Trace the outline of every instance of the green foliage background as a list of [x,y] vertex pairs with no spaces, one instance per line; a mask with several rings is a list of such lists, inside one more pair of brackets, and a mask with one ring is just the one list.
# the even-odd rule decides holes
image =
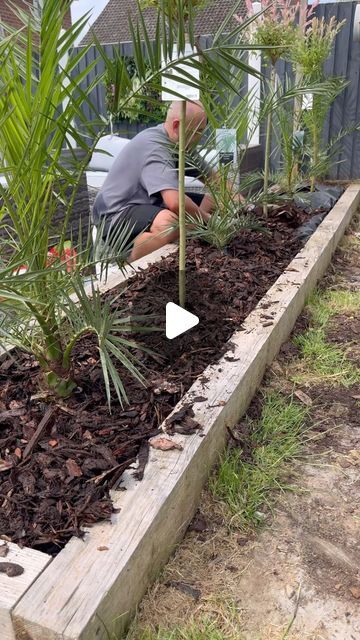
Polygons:
[[[149,84],[143,85],[136,72],[136,65],[132,56],[126,56],[124,58],[127,70],[132,82],[132,89],[128,92],[134,94],[124,106],[118,110],[114,107],[114,103],[111,80],[109,74],[105,74],[106,100],[106,105],[107,111],[115,121],[125,120],[131,123],[136,122],[144,124],[148,124],[163,121],[169,104],[161,101],[161,95],[158,89],[153,87]],[[148,72],[151,73],[150,65],[147,65]]]

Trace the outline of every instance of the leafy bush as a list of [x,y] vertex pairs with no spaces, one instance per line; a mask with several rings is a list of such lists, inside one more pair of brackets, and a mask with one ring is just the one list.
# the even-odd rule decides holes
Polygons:
[[211,216],[207,223],[201,218],[188,217],[188,222],[191,227],[189,231],[189,236],[199,239],[221,250],[228,246],[233,239],[243,230],[264,231],[258,220],[253,216],[239,212],[239,208],[232,210],[230,208],[222,211],[217,209]]

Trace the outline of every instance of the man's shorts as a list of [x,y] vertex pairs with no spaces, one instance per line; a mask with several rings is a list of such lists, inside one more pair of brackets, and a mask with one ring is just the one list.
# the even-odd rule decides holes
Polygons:
[[[155,218],[159,212],[167,208],[163,201],[159,198],[159,203],[153,204],[131,205],[119,215],[111,216],[111,219],[105,223],[103,234],[103,239],[108,240],[115,236],[119,229],[119,225],[126,225],[130,232],[129,242],[133,241],[139,234],[149,230]],[[204,194],[198,193],[186,193],[193,201],[199,207],[204,197]]]

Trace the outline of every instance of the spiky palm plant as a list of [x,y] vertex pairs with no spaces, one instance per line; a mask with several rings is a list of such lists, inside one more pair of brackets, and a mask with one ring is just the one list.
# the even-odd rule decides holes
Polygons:
[[209,0],[183,0],[179,3],[178,0],[140,0],[140,7],[144,9],[149,8],[153,8],[163,11],[169,21],[177,23],[185,21],[196,12],[203,8],[208,4]]
[[[199,239],[219,249],[223,249],[243,230],[260,231],[264,229],[256,217],[246,212],[247,206],[251,203],[244,198],[239,198],[237,168],[228,164],[218,166],[216,177],[205,177],[204,182],[214,202],[214,210],[209,220],[205,222],[202,217],[187,216],[188,232],[189,237]],[[195,161],[192,166],[196,167]]]
[[[275,131],[278,144],[281,154],[281,173],[279,177],[280,184],[285,190],[290,198],[301,182],[302,172],[309,171],[319,176],[324,174],[325,164],[323,164],[324,153],[319,154],[316,166],[312,162],[312,150],[308,140],[309,136],[304,135],[306,131],[298,130],[294,131],[294,115],[290,102],[302,102],[304,96],[312,95],[313,99],[319,107],[314,114],[312,109],[303,111],[301,116],[302,128],[312,132],[314,127],[319,128],[321,136],[324,113],[326,114],[330,105],[338,94],[342,91],[346,83],[342,80],[337,78],[331,78],[327,80],[313,81],[301,77],[303,85],[292,86],[292,79],[285,78],[284,86],[279,86],[277,93],[278,101],[275,111],[276,124]],[[287,94],[288,98],[284,104],[284,98]],[[340,140],[334,140],[334,144]],[[292,94],[293,100],[289,99]]]
[[[297,39],[291,52],[291,57],[299,71],[301,82],[322,82],[325,78],[324,65],[332,50],[336,37],[346,21],[337,22],[334,16],[328,22],[323,18],[312,17],[308,22],[306,30],[302,37]],[[310,176],[311,190],[314,191],[316,179],[321,177],[321,171],[319,174],[319,167],[323,166],[324,149],[322,149],[322,134],[326,116],[332,104],[338,95],[344,90],[346,83],[340,78],[335,80],[332,89],[322,96],[313,96],[311,107],[302,111],[302,120],[310,136]]]
[[[83,283],[83,269],[91,264],[90,246],[87,240],[88,229],[80,229],[78,245],[69,246],[72,236],[70,221],[77,190],[92,151],[79,131],[79,121],[84,133],[96,136],[82,114],[81,107],[99,78],[84,91],[80,88],[82,79],[91,72],[94,62],[78,73],[73,72],[88,49],[76,55],[72,52],[74,41],[84,25],[86,16],[67,30],[63,30],[64,19],[69,7],[68,1],[44,0],[41,16],[18,13],[25,26],[17,32],[8,30],[8,36],[0,45],[1,78],[0,83],[0,154],[7,186],[1,188],[1,263],[0,280],[1,314],[0,334],[4,345],[14,345],[34,355],[38,359],[46,386],[59,396],[70,396],[76,385],[73,375],[71,357],[76,342],[86,333],[96,336],[109,404],[112,384],[120,401],[126,397],[120,376],[113,364],[114,357],[135,375],[141,378],[131,351],[133,344],[125,335],[132,330],[127,310],[112,311],[108,303],[102,303],[95,286],[88,292]],[[123,259],[128,246],[129,228],[120,237],[117,248]],[[83,157],[80,161],[74,147],[81,148]],[[62,221],[57,213],[59,206],[63,208]],[[68,155],[67,162],[63,159],[65,147]]]

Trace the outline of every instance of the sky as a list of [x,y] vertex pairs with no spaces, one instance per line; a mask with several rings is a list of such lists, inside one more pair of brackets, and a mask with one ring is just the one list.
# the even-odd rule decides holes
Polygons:
[[[92,12],[89,22],[89,26],[95,21],[98,16],[102,11],[108,2],[108,0],[73,0],[71,7],[72,21],[74,22],[78,19],[88,11],[91,10]],[[78,39],[76,44],[79,43],[86,33],[89,28],[85,28]]]

